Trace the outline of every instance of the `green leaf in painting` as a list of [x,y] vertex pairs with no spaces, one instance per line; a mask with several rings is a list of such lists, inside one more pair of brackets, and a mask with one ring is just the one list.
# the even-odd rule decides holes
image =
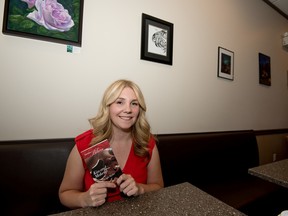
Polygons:
[[20,23],[20,27],[23,29],[29,29],[34,28],[32,27],[36,24],[35,23],[29,20],[25,20]]
[[37,33],[41,35],[45,35],[49,34],[49,29],[48,31],[45,27],[41,26],[38,26],[37,29]]
[[10,23],[16,24],[17,23],[22,22],[25,18],[23,16],[19,15],[10,15],[8,19]]

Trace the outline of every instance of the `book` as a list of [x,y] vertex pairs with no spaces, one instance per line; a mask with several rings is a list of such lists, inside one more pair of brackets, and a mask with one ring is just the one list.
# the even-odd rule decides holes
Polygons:
[[91,174],[94,181],[97,182],[106,181],[110,181],[112,182],[122,174],[122,171],[110,145],[108,139],[106,139],[80,152],[81,156],[85,162]]

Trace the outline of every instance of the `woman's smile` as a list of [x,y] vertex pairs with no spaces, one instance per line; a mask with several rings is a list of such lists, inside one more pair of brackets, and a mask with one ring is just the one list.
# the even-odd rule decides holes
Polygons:
[[118,116],[122,119],[125,120],[129,120],[133,118],[132,116]]

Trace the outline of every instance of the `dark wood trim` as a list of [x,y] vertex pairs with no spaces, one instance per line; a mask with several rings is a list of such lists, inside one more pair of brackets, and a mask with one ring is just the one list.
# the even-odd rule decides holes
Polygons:
[[[0,144],[24,144],[31,143],[29,144],[42,143],[56,143],[54,142],[61,143],[70,143],[75,142],[74,139],[76,138],[53,138],[49,139],[38,139],[18,140],[0,140]],[[253,130],[255,135],[264,135],[283,134],[288,134],[288,128],[284,128],[282,129],[277,129],[257,130]],[[189,133],[186,134],[191,134],[219,133],[224,132],[222,133],[236,132],[250,131],[248,130],[239,130],[237,131],[215,131],[207,132]],[[155,134],[156,138],[159,136],[164,135],[162,136],[171,135],[179,135],[178,133],[174,134],[173,133],[169,134]],[[181,134],[185,134],[186,133],[179,133]]]
[[274,9],[283,16],[287,19],[288,19],[288,15],[283,12],[283,11],[273,4],[268,0],[262,0]]
[[278,129],[262,130],[254,130],[254,132],[256,136],[259,135],[268,135],[279,134],[283,134],[288,133],[288,128],[283,128],[285,129]]
[[28,144],[50,143],[69,143],[74,142],[74,138],[50,138],[52,139],[46,138],[48,139],[36,139],[20,140],[2,140],[1,139],[0,144],[25,144],[30,143]]

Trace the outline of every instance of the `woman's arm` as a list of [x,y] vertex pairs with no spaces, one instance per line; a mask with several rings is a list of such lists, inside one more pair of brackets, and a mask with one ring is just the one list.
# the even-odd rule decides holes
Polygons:
[[140,188],[140,194],[147,192],[152,191],[158,190],[164,187],[164,183],[163,180],[161,167],[159,154],[157,146],[155,144],[155,146],[152,153],[152,157],[148,165],[148,175],[147,184],[138,184],[138,185]]
[[68,158],[64,175],[62,182],[59,189],[59,196],[61,203],[67,207],[72,209],[77,208],[91,206],[98,206],[103,204],[107,195],[107,188],[114,188],[117,186],[113,183],[107,182],[96,183],[92,185],[88,191],[84,192],[84,176],[85,172],[80,155],[78,151],[76,146],[74,146]]
[[147,180],[147,184],[144,184],[136,183],[134,179],[131,175],[123,174],[117,179],[117,184],[120,185],[120,190],[125,194],[129,196],[135,196],[146,193],[147,192],[158,190],[164,187],[164,185],[161,168],[160,160],[158,150],[156,144],[153,150],[152,155],[152,156],[147,168],[147,172],[148,177]]

